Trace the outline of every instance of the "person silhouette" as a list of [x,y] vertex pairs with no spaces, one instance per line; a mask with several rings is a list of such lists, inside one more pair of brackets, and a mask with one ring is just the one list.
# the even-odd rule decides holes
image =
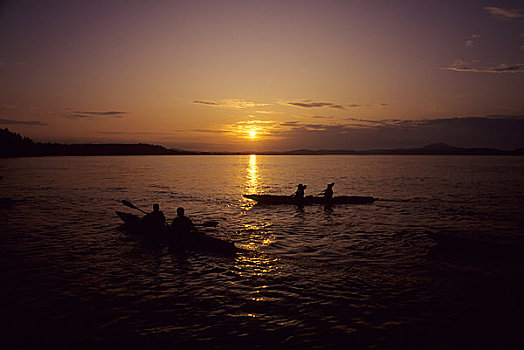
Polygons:
[[303,201],[304,197],[304,191],[307,187],[307,185],[298,184],[297,189],[294,195],[295,199],[300,202]]
[[166,219],[163,213],[159,208],[159,204],[155,203],[154,205],[153,203],[153,211],[150,213],[144,216],[143,220],[143,224],[144,224],[146,228],[153,229],[160,229],[164,227],[165,225]]
[[177,210],[177,217],[174,218],[171,225],[172,228],[176,233],[180,233],[185,234],[192,232],[194,229],[194,225],[190,219],[186,216],[185,217],[185,212],[184,208],[180,207]]
[[334,183],[329,183],[331,184],[328,184],[326,189],[325,190],[321,192],[321,194],[326,201],[331,201],[331,200],[333,197],[333,189]]

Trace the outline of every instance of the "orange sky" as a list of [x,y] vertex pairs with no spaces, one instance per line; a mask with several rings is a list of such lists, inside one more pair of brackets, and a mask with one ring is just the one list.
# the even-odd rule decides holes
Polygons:
[[[524,36],[523,17],[518,2],[503,2],[487,7],[476,2],[464,4],[448,1],[426,4],[410,1],[267,1],[200,1],[142,2],[138,1],[76,2],[58,1],[50,5],[35,1],[6,1],[0,8],[0,43],[3,49],[0,55],[0,125],[38,140],[68,142],[151,142],[184,149],[240,151],[297,148],[359,148],[402,145],[387,135],[371,137],[376,143],[360,142],[349,128],[367,129],[392,124],[391,120],[409,121],[412,129],[418,120],[427,121],[469,116],[482,117],[494,115],[515,118],[524,115]],[[436,134],[409,137],[413,144],[445,141]],[[482,138],[470,144],[482,146]],[[354,139],[343,139],[349,132]]]

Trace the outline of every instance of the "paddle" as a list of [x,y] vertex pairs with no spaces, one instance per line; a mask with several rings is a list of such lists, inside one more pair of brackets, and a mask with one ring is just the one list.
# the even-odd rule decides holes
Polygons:
[[[194,226],[211,227],[216,227],[219,223],[216,221],[204,221],[206,222],[194,224]],[[138,210],[146,214],[148,214],[148,213],[141,209],[137,207],[132,203],[131,202],[126,200],[121,200],[122,204],[130,208]]]
[[133,204],[130,202],[126,200],[121,200],[122,204],[130,208],[138,210],[146,214],[148,214],[147,212],[137,207]]

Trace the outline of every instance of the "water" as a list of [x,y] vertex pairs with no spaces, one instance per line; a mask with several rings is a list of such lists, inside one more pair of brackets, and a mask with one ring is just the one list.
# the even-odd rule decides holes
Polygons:
[[[21,347],[50,345],[68,348],[106,346],[142,348],[366,348],[391,349],[422,348],[522,348],[521,329],[524,259],[494,248],[503,243],[517,248],[524,243],[524,157],[380,156],[131,156],[127,157],[71,157],[0,159],[1,196],[16,199],[14,207],[2,210],[0,246],[3,286],[0,294],[5,335]],[[147,210],[157,201],[168,218],[173,216],[180,205],[194,221],[219,220],[220,226],[207,234],[232,240],[245,250],[232,257],[198,251],[173,251],[160,242],[152,242],[123,232],[114,210],[133,211],[119,204],[124,198]],[[258,206],[240,196],[244,193],[291,194],[298,183],[307,184],[306,194],[318,194],[329,182],[335,182],[335,195],[370,195],[381,199],[371,205],[317,206]],[[493,251],[460,251],[440,247],[425,234],[425,230],[449,232],[463,238],[484,240],[494,247]]]

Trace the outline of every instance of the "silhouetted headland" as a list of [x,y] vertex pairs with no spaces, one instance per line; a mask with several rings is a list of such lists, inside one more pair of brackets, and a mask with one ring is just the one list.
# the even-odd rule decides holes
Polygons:
[[47,156],[87,156],[110,155],[168,155],[191,154],[199,154],[199,152],[194,152],[170,149],[157,145],[145,144],[141,143],[135,144],[118,144],[114,143],[108,144],[75,144],[43,143],[35,142],[27,137],[23,137],[16,133],[11,132],[7,129],[0,129],[0,157],[7,157]]
[[190,151],[166,148],[162,146],[141,143],[135,144],[120,144],[116,143],[104,144],[68,144],[35,142],[29,138],[10,131],[6,129],[0,129],[0,157],[22,157],[45,156],[89,156],[112,155],[244,155],[256,153],[262,155],[502,155],[506,156],[515,155],[524,156],[524,149],[508,150],[503,150],[491,148],[460,148],[441,143],[430,144],[421,148],[407,148],[360,150],[314,150],[304,149],[276,152],[224,152]]

